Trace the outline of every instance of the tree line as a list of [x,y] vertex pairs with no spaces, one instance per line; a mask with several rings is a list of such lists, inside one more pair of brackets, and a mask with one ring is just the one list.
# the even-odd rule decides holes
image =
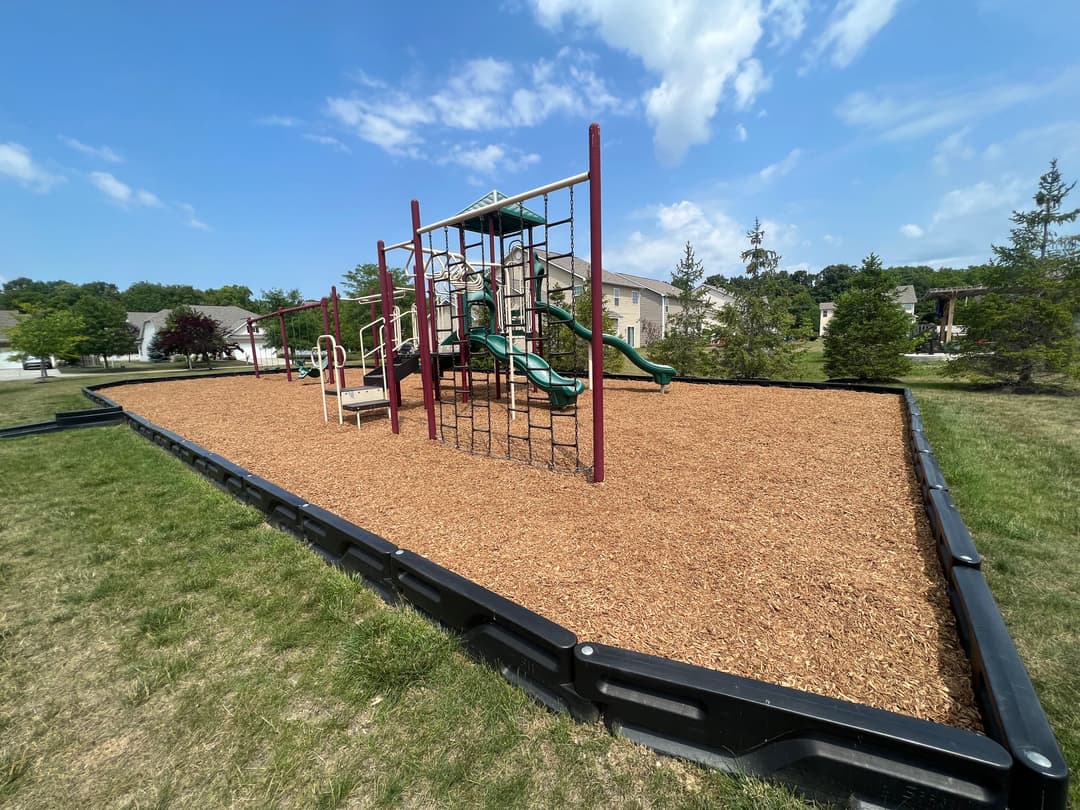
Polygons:
[[[830,265],[817,274],[778,270],[780,255],[765,246],[765,232],[758,220],[747,234],[749,246],[741,255],[745,276],[707,275],[689,242],[670,279],[679,290],[680,311],[671,318],[668,334],[650,345],[652,359],[674,365],[683,374],[740,378],[789,378],[796,375],[796,364],[806,338],[817,335],[818,303],[831,300],[837,305],[824,340],[824,370],[831,379],[891,380],[911,370],[905,355],[916,349],[912,320],[895,302],[895,287],[911,283],[917,293],[916,321],[936,320],[935,302],[925,296],[932,287],[986,287],[985,293],[964,303],[962,314],[965,331],[955,340],[955,358],[943,366],[944,375],[1030,388],[1037,384],[1058,385],[1080,377],[1080,236],[1058,233],[1060,227],[1077,221],[1080,209],[1066,209],[1063,202],[1076,185],[1064,182],[1055,160],[1039,179],[1033,210],[1013,212],[1009,245],[992,246],[993,261],[961,270],[923,267],[885,267],[873,252],[856,268],[849,265]],[[713,308],[702,282],[727,291],[734,299],[730,305]]]

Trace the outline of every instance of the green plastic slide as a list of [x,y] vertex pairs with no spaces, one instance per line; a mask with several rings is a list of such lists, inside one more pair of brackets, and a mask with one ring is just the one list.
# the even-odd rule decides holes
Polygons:
[[[614,335],[602,334],[602,344],[618,349],[622,353],[636,366],[652,376],[655,382],[662,387],[669,385],[677,373],[676,368],[666,365],[653,363],[645,358],[624,340]],[[535,305],[536,309],[547,312],[563,325],[568,326],[574,334],[586,341],[591,341],[592,331],[579,322],[566,310],[537,298]]]
[[514,366],[525,375],[537,387],[547,392],[552,406],[558,408],[566,407],[585,391],[585,386],[581,381],[564,377],[553,370],[543,358],[534,354],[512,349],[505,338],[500,335],[491,334],[481,329],[473,329],[470,333],[470,342],[486,347],[498,360],[505,362],[512,355]]

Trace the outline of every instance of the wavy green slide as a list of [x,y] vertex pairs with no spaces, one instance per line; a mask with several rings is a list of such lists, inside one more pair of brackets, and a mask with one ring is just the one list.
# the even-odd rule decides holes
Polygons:
[[[616,336],[604,333],[602,337],[603,344],[615,348],[625,355],[634,365],[652,376],[655,382],[665,390],[677,373],[675,367],[653,363],[645,358],[626,341]],[[567,311],[553,304],[542,300],[540,296],[540,284],[543,272],[541,268],[537,268],[536,281],[535,309],[546,311],[564,325],[568,326],[574,334],[586,341],[592,341],[592,331],[579,322]]]
[[477,328],[470,331],[470,342],[484,346],[501,362],[507,362],[508,356],[512,356],[515,367],[520,371],[535,385],[548,393],[549,399],[553,407],[561,408],[570,404],[585,391],[585,386],[581,381],[564,377],[552,369],[544,359],[537,355],[513,349],[509,346],[506,338]]

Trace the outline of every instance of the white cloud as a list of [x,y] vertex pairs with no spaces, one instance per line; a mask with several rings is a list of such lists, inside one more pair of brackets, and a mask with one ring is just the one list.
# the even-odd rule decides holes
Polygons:
[[951,190],[943,196],[933,217],[932,225],[934,226],[975,217],[985,218],[997,212],[1004,218],[1010,210],[1023,199],[1025,184],[1017,178],[1007,178],[996,184],[986,181],[982,181],[970,186]]
[[394,90],[369,77],[364,84],[371,92],[345,97],[331,97],[326,100],[325,113],[358,137],[393,154],[423,157],[422,148],[429,138],[425,133],[449,130],[467,132],[536,125],[557,114],[569,114],[584,117],[607,111],[622,112],[628,109],[627,103],[616,97],[593,68],[595,57],[579,49],[564,47],[551,59],[542,59],[519,70],[508,62],[487,58],[473,59],[461,66],[435,90],[425,93],[401,89]]
[[921,238],[925,232],[918,224],[905,224],[900,227],[900,233],[909,238],[916,239]]
[[22,145],[12,142],[0,143],[0,176],[10,177],[25,187],[38,192],[47,192],[56,185],[66,182],[66,178],[60,175],[53,175],[45,170],[33,160],[30,150]]
[[187,220],[187,224],[191,227],[200,230],[211,230],[209,225],[197,217],[195,207],[189,204],[182,202],[178,202],[177,207],[184,213]]
[[95,158],[113,163],[119,163],[123,162],[123,158],[109,146],[94,147],[86,144],[76,139],[60,135],[59,140],[70,148]]
[[306,133],[301,136],[306,140],[326,146],[338,151],[346,153],[350,153],[351,151],[348,146],[333,136],[309,133]]
[[90,172],[89,177],[91,183],[112,200],[123,206],[133,204],[148,207],[163,207],[160,199],[154,194],[144,189],[134,189],[111,174],[106,172]]
[[739,142],[743,142],[747,141],[748,137],[748,133],[745,127],[741,124],[737,124],[735,128],[735,137]]
[[[605,266],[616,272],[623,271],[666,280],[682,255],[687,240],[693,245],[697,258],[703,262],[706,275],[717,273],[734,274],[744,270],[738,256],[747,246],[746,229],[720,208],[682,199],[674,204],[656,206],[647,211],[652,220],[651,227],[634,230],[619,245],[610,240],[605,244]],[[769,247],[792,242],[797,239],[797,227],[773,222],[764,222]]]
[[783,160],[765,167],[758,173],[761,180],[767,183],[777,178],[782,177],[790,173],[798,163],[801,157],[802,153],[801,149],[796,148],[791,150]]
[[654,141],[661,161],[671,164],[681,161],[689,147],[709,141],[711,124],[727,85],[742,76],[742,90],[735,92],[745,105],[766,86],[758,68],[747,65],[762,34],[762,12],[759,0],[685,0],[679,3],[656,0],[628,3],[617,0],[532,0],[539,22],[552,29],[590,27],[613,49],[626,51],[640,59],[647,70],[658,75],[658,83],[644,94],[645,114],[654,129]]
[[970,132],[970,126],[953,133],[939,143],[932,159],[932,164],[936,173],[946,176],[955,165],[961,162],[968,161],[975,157],[976,152],[967,139]]
[[888,140],[897,140],[915,138],[945,129],[967,126],[979,119],[1023,103],[1071,89],[1080,77],[1080,70],[1068,70],[1052,81],[1021,83],[994,82],[982,87],[941,91],[930,90],[925,87],[910,87],[901,91],[879,92],[860,91],[849,95],[835,111],[846,124],[873,132]]
[[288,128],[296,127],[303,125],[303,121],[295,117],[278,115],[267,115],[254,120],[256,124],[264,126],[274,126]]
[[490,175],[499,171],[508,172],[517,172],[540,161],[540,155],[533,153],[524,153],[519,150],[512,149],[500,144],[476,145],[464,145],[456,144],[438,162],[446,164],[456,164],[482,175]]
[[894,15],[900,0],[839,0],[833,11],[826,29],[818,37],[811,52],[811,58],[816,59],[829,50],[831,63],[837,68],[844,68],[851,64],[872,38],[884,28]]
[[823,235],[822,239],[825,243],[830,245],[835,246],[842,244],[842,239],[830,233],[827,233]]
[[751,105],[758,94],[767,90],[771,85],[771,78],[765,76],[760,61],[756,59],[749,59],[744,62],[733,83],[736,96],[736,109],[744,109]]
[[787,45],[801,37],[806,27],[806,18],[809,7],[809,0],[769,0],[765,10],[766,19],[773,25],[773,33],[769,44],[774,47]]

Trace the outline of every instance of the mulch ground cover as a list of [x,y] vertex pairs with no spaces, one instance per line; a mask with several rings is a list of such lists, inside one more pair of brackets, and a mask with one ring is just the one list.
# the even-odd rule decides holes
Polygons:
[[[125,407],[402,546],[411,549],[572,630],[581,637],[978,731],[980,721],[907,446],[899,397],[854,392],[677,384],[664,396],[649,382],[610,382],[605,386],[606,478],[604,483],[468,453],[428,439],[418,376],[404,380],[400,436],[391,435],[386,415],[373,412],[339,426],[331,400],[331,424],[324,424],[318,382],[287,382],[280,374],[125,386],[106,393]],[[581,458],[591,461],[589,395],[579,402]],[[491,415],[496,453],[507,419],[496,403]]]

